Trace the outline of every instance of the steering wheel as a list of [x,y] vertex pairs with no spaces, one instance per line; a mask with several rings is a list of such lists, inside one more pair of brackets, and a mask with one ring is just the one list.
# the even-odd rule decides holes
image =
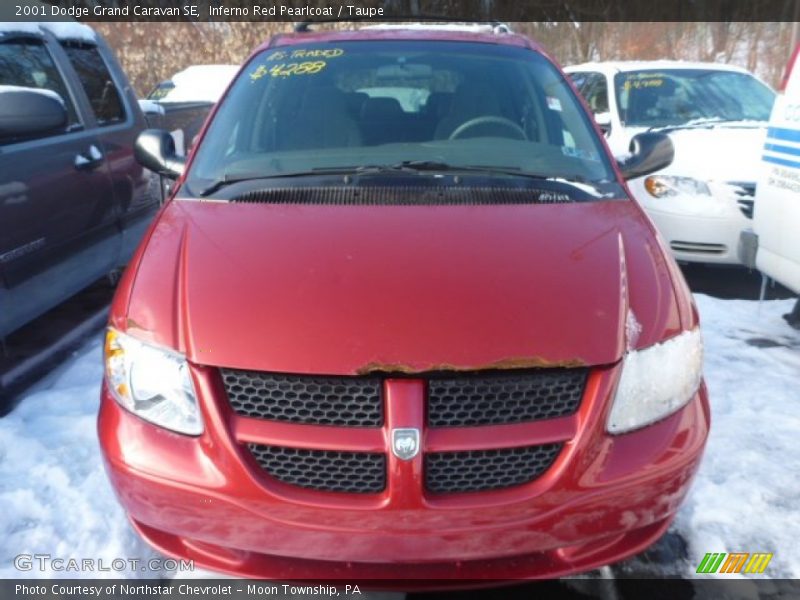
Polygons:
[[517,134],[518,138],[522,140],[527,140],[527,136],[524,130],[518,125],[509,119],[502,117],[490,115],[486,115],[471,119],[463,123],[452,132],[448,139],[451,140],[457,140],[466,131],[480,125],[489,124],[498,125]]

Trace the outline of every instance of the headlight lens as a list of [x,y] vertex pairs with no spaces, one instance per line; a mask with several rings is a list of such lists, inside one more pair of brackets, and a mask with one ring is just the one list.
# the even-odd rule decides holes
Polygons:
[[680,194],[695,195],[711,195],[710,189],[706,183],[689,177],[684,177],[661,175],[653,175],[646,178],[644,184],[646,189],[651,196],[658,198],[676,196]]
[[703,346],[700,330],[696,328],[643,350],[628,352],[623,363],[622,372],[606,428],[610,433],[619,434],[649,425],[671,414],[686,405],[695,394],[702,380]]
[[108,386],[113,396],[122,407],[148,421],[173,431],[189,435],[200,435],[203,431],[203,424],[187,363],[181,355],[153,346],[109,328],[106,335],[105,352],[105,370]]

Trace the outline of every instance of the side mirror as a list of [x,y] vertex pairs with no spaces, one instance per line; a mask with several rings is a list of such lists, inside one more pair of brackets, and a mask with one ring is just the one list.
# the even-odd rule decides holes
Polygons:
[[134,144],[134,155],[139,164],[152,171],[171,179],[176,179],[183,173],[185,166],[185,158],[177,155],[174,140],[169,132],[157,129],[146,129],[139,134]]
[[52,91],[8,86],[0,86],[0,138],[29,137],[63,131],[67,124],[67,112],[63,101],[59,95]]
[[674,156],[674,148],[671,140],[666,134],[655,132],[645,132],[637,135],[632,138],[629,149],[630,155],[617,159],[617,164],[624,179],[629,180],[644,176],[667,167],[672,163]]
[[594,115],[595,121],[603,133],[607,135],[611,132],[611,112],[602,112],[600,113],[595,113]]

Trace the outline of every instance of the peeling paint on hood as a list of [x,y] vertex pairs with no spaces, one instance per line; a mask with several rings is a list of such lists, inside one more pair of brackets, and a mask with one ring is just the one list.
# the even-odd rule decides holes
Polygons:
[[371,362],[356,370],[356,375],[364,375],[376,373],[389,373],[418,374],[430,372],[454,372],[523,369],[548,368],[573,368],[587,366],[585,362],[579,359],[574,359],[562,361],[551,361],[538,357],[514,357],[478,365],[467,365],[437,364],[420,366],[407,364]]

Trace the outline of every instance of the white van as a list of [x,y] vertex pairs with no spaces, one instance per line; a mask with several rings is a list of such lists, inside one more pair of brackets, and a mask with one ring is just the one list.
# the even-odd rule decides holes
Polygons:
[[742,68],[730,65],[676,61],[615,61],[582,64],[565,68],[595,116],[614,155],[626,155],[632,138],[643,131],[655,130],[668,134],[675,149],[675,158],[670,166],[656,173],[628,181],[630,190],[654,222],[677,261],[738,265],[737,249],[741,230],[752,227],[753,196],[762,147],[775,94],[768,86]]
[[[762,168],[757,183],[753,227],[756,236],[757,246],[755,265],[762,273],[776,280],[796,293],[800,294],[800,69],[794,69],[800,49],[798,45],[787,68],[786,76],[772,111],[762,155]],[[800,300],[791,313],[785,317],[794,328],[800,328]],[[745,232],[743,242],[749,238]]]

